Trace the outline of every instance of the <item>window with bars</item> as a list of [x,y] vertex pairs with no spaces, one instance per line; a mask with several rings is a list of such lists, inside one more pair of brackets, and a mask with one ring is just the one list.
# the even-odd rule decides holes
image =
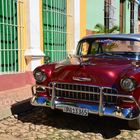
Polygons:
[[[23,5],[22,1],[12,0],[0,0],[0,73],[17,72],[18,72],[21,70],[21,66],[19,65],[23,62],[22,57],[23,53],[21,47],[22,49],[22,45],[21,41],[19,44],[19,40],[21,39],[21,36],[23,28],[21,25],[23,21],[21,21],[22,19],[21,11],[19,10],[23,9],[21,5]],[[20,17],[18,18],[18,13]]]
[[114,26],[114,20],[115,20],[114,16],[115,8],[112,3],[114,1],[110,0],[105,0],[104,3],[104,25],[106,30],[108,30]]
[[123,15],[123,9],[124,11],[123,4],[123,0],[120,0],[120,32],[123,33],[123,23],[124,25],[123,20],[124,16]]
[[134,4],[135,6],[134,2],[131,2],[130,5],[130,33],[134,33],[134,24],[135,26],[134,19],[134,12],[135,14],[134,9]]
[[140,21],[140,5],[138,5],[138,18]]
[[67,14],[66,9],[67,1],[65,0],[43,0],[43,13],[43,36],[44,44],[43,42],[44,48],[44,52],[46,56],[50,56],[51,60],[51,62],[56,61],[62,60],[62,59],[66,58],[67,54],[66,53],[66,38],[67,34],[66,30]]

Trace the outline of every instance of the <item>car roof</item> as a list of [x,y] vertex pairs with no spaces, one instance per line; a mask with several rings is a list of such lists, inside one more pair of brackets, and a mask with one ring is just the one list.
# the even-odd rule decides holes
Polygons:
[[84,38],[81,39],[81,41],[83,41],[87,39],[110,39],[125,40],[131,40],[140,41],[140,34],[92,34],[94,35],[89,35],[84,37]]

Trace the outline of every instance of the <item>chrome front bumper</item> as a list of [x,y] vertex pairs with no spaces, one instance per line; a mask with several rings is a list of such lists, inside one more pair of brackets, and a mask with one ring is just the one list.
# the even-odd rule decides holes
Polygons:
[[[37,89],[38,85],[33,86],[32,88],[33,98],[31,100],[31,104],[35,106],[41,106],[48,107],[52,109],[57,109],[62,110],[67,106],[77,107],[82,108],[88,109],[88,113],[91,114],[96,114],[100,116],[106,116],[115,117],[127,120],[131,120],[135,119],[140,116],[140,107],[136,101],[133,96],[119,94],[115,94],[111,95],[107,93],[103,93],[103,88],[102,86],[99,94],[100,98],[99,99],[99,103],[97,104],[92,104],[72,102],[68,102],[60,100],[57,96],[56,98],[55,92],[56,90],[60,90],[59,89],[55,87],[55,83],[53,83],[52,87],[42,86],[38,86],[41,87],[43,89],[51,89],[52,91],[52,96],[50,101],[47,97],[44,97],[45,101],[46,102],[39,103],[37,102],[36,97],[36,87]],[[130,99],[136,103],[137,108],[133,109],[134,108],[120,108],[119,106],[111,104],[104,104],[103,101],[103,97],[105,96],[114,96],[126,98]]]

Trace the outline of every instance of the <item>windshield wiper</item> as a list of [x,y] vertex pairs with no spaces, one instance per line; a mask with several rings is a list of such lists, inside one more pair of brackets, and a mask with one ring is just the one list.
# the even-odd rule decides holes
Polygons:
[[115,54],[107,52],[108,53],[105,53],[95,54],[95,56],[99,57],[97,56],[102,57],[117,57],[127,59],[129,60],[129,58],[125,56],[123,56],[119,54]]
[[113,54],[111,53],[98,53],[100,54],[95,54],[95,56],[113,56]]

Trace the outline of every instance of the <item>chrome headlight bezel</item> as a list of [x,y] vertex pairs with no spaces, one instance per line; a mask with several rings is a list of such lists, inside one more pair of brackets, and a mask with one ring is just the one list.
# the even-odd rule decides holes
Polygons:
[[132,91],[136,88],[136,83],[135,79],[129,78],[123,78],[122,80],[121,78],[120,85],[123,90],[131,92]]
[[40,70],[35,70],[34,73],[34,77],[37,83],[38,82],[39,83],[44,82],[47,78],[46,74],[44,74],[46,73]]

